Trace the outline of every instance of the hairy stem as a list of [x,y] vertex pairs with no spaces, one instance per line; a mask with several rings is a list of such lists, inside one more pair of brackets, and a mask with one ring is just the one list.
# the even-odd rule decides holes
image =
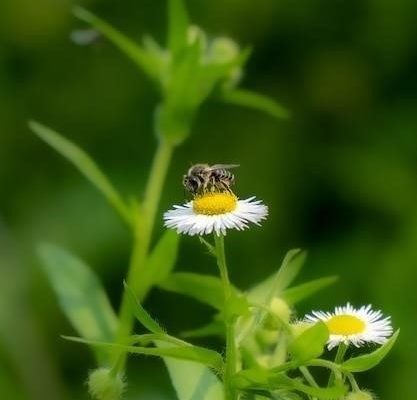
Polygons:
[[[237,392],[232,383],[232,379],[236,371],[236,354],[235,331],[235,317],[232,315],[227,315],[230,313],[225,312],[226,334],[226,355],[224,377],[224,382],[225,396],[226,400],[236,400],[238,397]],[[232,295],[232,289],[229,280],[224,247],[224,236],[214,234],[215,246],[218,265],[223,286],[224,293],[225,311]]]
[[[133,247],[131,255],[127,277],[127,285],[142,299],[149,289],[149,282],[141,281],[141,274],[145,267],[149,250],[157,211],[162,189],[173,151],[173,146],[164,141],[160,141],[153,161],[150,174],[146,188],[143,205],[136,213],[136,219],[134,223]],[[130,309],[129,300],[125,291],[123,294],[119,315],[119,324],[115,339],[115,343],[124,343],[131,333],[133,328],[134,321],[134,317]],[[118,350],[115,354],[115,358],[119,371],[123,370],[125,366],[126,355],[121,355]]]

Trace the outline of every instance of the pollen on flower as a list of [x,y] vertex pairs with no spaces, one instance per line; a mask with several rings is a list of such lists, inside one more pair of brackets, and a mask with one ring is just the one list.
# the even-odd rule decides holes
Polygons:
[[219,215],[234,211],[236,209],[238,201],[237,197],[233,193],[227,192],[212,192],[196,196],[193,201],[192,204],[193,209],[196,214],[209,215]]
[[345,336],[363,333],[366,327],[365,323],[360,319],[355,316],[349,315],[335,315],[325,322],[329,330],[330,334],[337,335],[347,335]]

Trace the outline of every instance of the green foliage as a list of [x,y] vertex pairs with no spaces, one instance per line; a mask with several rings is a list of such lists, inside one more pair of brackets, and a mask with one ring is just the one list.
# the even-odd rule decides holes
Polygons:
[[[237,399],[242,393],[279,399],[339,399],[347,392],[346,381],[353,389],[357,386],[351,373],[365,371],[377,365],[388,353],[398,336],[398,332],[384,345],[371,353],[343,361],[343,351],[338,352],[335,362],[319,359],[330,336],[325,322],[318,322],[295,337],[291,321],[293,305],[336,281],[336,277],[328,277],[290,287],[302,268],[306,254],[298,249],[288,252],[277,272],[244,294],[230,284],[225,259],[223,236],[215,236],[216,247],[200,238],[212,256],[216,256],[221,278],[190,273],[172,273],[177,258],[179,239],[175,232],[166,232],[152,250],[153,228],[163,184],[173,148],[183,142],[191,134],[192,125],[203,103],[212,96],[223,102],[263,111],[276,118],[288,118],[288,111],[273,100],[251,91],[238,88],[250,50],[241,48],[231,39],[224,37],[210,38],[200,29],[191,25],[183,0],[169,0],[167,46],[163,48],[149,36],[144,37],[143,46],[130,39],[106,22],[80,7],[73,8],[75,15],[98,31],[129,57],[157,86],[160,96],[154,119],[154,130],[160,142],[146,187],[144,204],[131,209],[87,153],[56,132],[36,122],[30,122],[30,127],[38,136],[71,162],[104,196],[131,228],[134,238],[132,258],[119,318],[114,313],[98,280],[84,263],[65,251],[50,245],[43,246],[40,251],[45,270],[59,299],[62,308],[81,337],[64,337],[69,340],[87,344],[97,350],[98,363],[110,364],[111,369],[98,369],[92,375],[99,390],[89,390],[98,400],[117,399],[123,394],[124,381],[112,379],[123,375],[127,353],[157,356],[164,360],[179,400],[206,400]],[[186,342],[168,334],[140,303],[155,284],[165,290],[188,296],[218,310],[213,321],[197,329],[185,332],[183,336],[194,337],[215,334],[226,338],[226,351],[224,356],[213,350]],[[329,368],[331,373],[328,387],[320,387],[308,370],[309,366]],[[134,316],[150,332],[142,335],[132,335]]]
[[177,259],[180,237],[173,231],[167,230],[160,239],[150,254],[143,272],[141,276],[141,290],[138,294],[138,298],[144,298],[151,287],[164,281],[167,279],[175,265]]
[[129,301],[133,312],[135,316],[142,325],[147,329],[152,332],[156,334],[162,334],[165,332],[160,326],[149,314],[143,307],[137,299],[135,295],[131,289],[127,285],[124,281],[124,287],[128,295]]
[[208,336],[224,336],[224,323],[218,318],[209,323],[192,330],[185,331],[181,333],[181,336],[187,338],[196,338]]
[[130,58],[140,68],[151,78],[155,80],[159,78],[155,74],[159,69],[158,64],[159,60],[155,58],[153,54],[142,49],[139,45],[104,21],[85,9],[79,6],[75,6],[73,10],[75,16],[80,19],[88,23],[109,40]]
[[156,110],[155,117],[155,131],[158,137],[174,145],[178,145],[189,136],[193,122],[201,105],[218,88],[222,87],[220,97],[223,101],[260,110],[278,118],[288,117],[288,112],[273,100],[254,92],[234,89],[249,54],[249,50],[240,51],[234,42],[226,38],[219,38],[208,41],[204,32],[198,28],[190,25],[184,2],[180,0],[170,0],[168,16],[169,21],[167,47],[166,52],[148,35],[144,40],[144,46],[140,46],[107,23],[90,12],[78,6],[74,7],[74,15],[92,26],[115,45],[141,68],[150,79],[156,83],[161,92],[162,100]]
[[323,352],[327,341],[329,337],[329,332],[327,327],[324,323],[320,321],[303,332],[291,342],[288,349],[291,356],[294,361],[299,364],[302,364],[311,359],[321,356]]
[[171,380],[177,394],[178,400],[224,400],[224,394],[223,385],[215,374],[208,368],[203,365],[192,362],[175,360],[171,358],[164,358]]
[[293,305],[299,302],[321,290],[334,283],[338,280],[338,277],[324,277],[305,283],[287,289],[282,292],[281,297],[289,304]]
[[362,355],[357,357],[350,358],[342,364],[342,368],[347,371],[352,372],[361,372],[366,371],[373,368],[381,362],[390,351],[395,343],[399,335],[400,331],[398,329],[391,338],[385,343],[380,347],[371,353]]
[[289,112],[282,106],[272,99],[266,96],[246,90],[238,89],[233,89],[231,90],[227,90],[222,93],[221,97],[224,102],[232,104],[239,106],[250,108],[262,111],[274,117],[279,118],[289,118]]
[[[94,341],[76,337],[63,336],[64,339],[108,350],[121,350],[128,353],[148,355],[160,357],[167,357],[182,360],[192,361],[206,365],[214,369],[220,370],[223,364],[221,355],[214,351],[201,347],[189,345],[185,345],[172,347],[160,348],[132,346],[125,345],[109,342]],[[171,344],[171,339],[166,341]]]
[[302,267],[307,254],[299,249],[294,249],[287,253],[277,273],[269,277],[251,289],[248,294],[248,299],[253,302],[266,305],[271,301],[274,296],[279,297],[282,291],[289,286],[299,273]]
[[[85,263],[68,252],[54,245],[49,244],[45,244],[39,247],[39,254],[43,268],[58,298],[61,308],[75,329],[84,339],[88,340],[109,341],[113,340],[117,322],[117,318],[98,279],[92,271]],[[106,360],[106,356],[101,352],[97,351],[97,356],[100,361]]]
[[221,280],[217,277],[209,275],[204,275],[193,273],[178,272],[170,275],[163,281],[158,284],[162,289],[173,292],[189,296],[205,304],[207,304],[219,310],[222,310],[224,306],[224,294]]
[[169,8],[168,13],[169,19],[168,24],[169,28],[168,37],[168,47],[175,60],[187,46],[187,33],[189,25],[189,20],[186,8],[184,2],[181,0],[169,0]]
[[36,135],[53,148],[76,167],[101,193],[127,223],[131,224],[131,218],[130,211],[120,195],[105,175],[87,153],[76,145],[55,131],[35,121],[30,121],[29,126]]
[[279,373],[259,368],[258,369],[244,370],[237,374],[234,380],[236,386],[245,391],[252,392],[256,392],[257,389],[264,388],[268,391],[272,392],[276,390],[281,391],[295,390],[321,399],[334,399],[343,396],[346,392],[346,387],[340,384],[335,384],[334,386],[323,388],[310,386],[303,383],[297,378],[294,379],[289,377],[283,373]]

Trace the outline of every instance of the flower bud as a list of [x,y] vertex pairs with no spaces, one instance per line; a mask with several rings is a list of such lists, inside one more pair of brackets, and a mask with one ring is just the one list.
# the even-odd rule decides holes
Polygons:
[[193,45],[195,43],[199,40],[200,40],[202,44],[202,48],[203,52],[206,51],[207,44],[207,40],[205,32],[198,26],[196,25],[191,25],[188,27],[187,34],[187,41],[189,45]]
[[121,376],[111,374],[111,370],[107,368],[100,368],[91,372],[88,379],[88,385],[89,391],[91,395],[94,400],[121,400],[125,385]]
[[277,297],[274,297],[271,302],[270,304],[270,308],[271,312],[275,315],[282,321],[286,323],[288,323],[290,319],[291,315],[291,310],[287,303],[282,299]]
[[350,392],[345,398],[345,400],[375,400],[375,397],[368,391],[356,391],[354,392]]
[[235,41],[226,37],[218,37],[213,40],[210,47],[210,52],[211,58],[213,62],[222,63],[230,62],[236,58],[239,53],[239,47]]

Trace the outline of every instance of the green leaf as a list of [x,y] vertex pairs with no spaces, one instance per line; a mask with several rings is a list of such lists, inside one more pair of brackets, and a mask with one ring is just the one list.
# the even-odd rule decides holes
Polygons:
[[162,328],[149,314],[143,307],[137,299],[135,295],[131,289],[127,285],[124,281],[124,287],[128,296],[129,301],[132,310],[135,316],[142,325],[147,329],[153,333],[158,334],[165,334],[165,332]]
[[302,392],[321,399],[335,399],[343,396],[346,392],[346,387],[339,384],[327,388],[313,387],[303,384],[298,378],[292,379],[282,373],[276,373],[272,371],[259,368],[255,369],[252,369],[240,371],[234,378],[234,382],[236,386],[246,391],[255,389],[264,388],[270,390],[293,390]]
[[292,305],[293,305],[308,297],[312,295],[318,291],[334,283],[338,280],[338,276],[327,277],[321,278],[287,289],[283,292],[281,296],[283,300]]
[[[58,298],[61,307],[75,329],[84,338],[90,340],[109,341],[113,340],[117,325],[117,318],[98,279],[91,269],[82,261],[66,251],[56,246],[49,244],[44,244],[39,247],[39,253],[42,263],[43,268]],[[97,354],[99,360],[104,361],[105,357],[101,354]]]
[[320,387],[314,387],[306,385],[302,383],[297,379],[291,379],[286,377],[285,381],[288,383],[288,387],[293,389],[307,394],[311,396],[314,396],[320,399],[334,399],[341,398],[347,391],[347,387],[342,384],[338,383],[332,386],[324,388]]
[[210,336],[223,336],[225,332],[225,327],[224,323],[220,320],[213,320],[213,321],[196,329],[185,331],[181,333],[181,337],[188,338],[196,338]]
[[250,108],[262,111],[276,118],[289,118],[289,111],[274,100],[266,96],[248,90],[238,89],[234,89],[232,90],[226,90],[223,92],[221,97],[223,101],[227,103]]
[[158,59],[140,47],[141,46],[114,28],[109,24],[85,9],[79,6],[75,6],[72,11],[76,17],[92,26],[123,52],[150,77],[154,79],[158,79],[157,73],[160,69],[160,65],[158,65]]
[[53,130],[35,121],[29,121],[29,128],[41,139],[53,148],[70,162],[97,188],[107,200],[116,210],[123,219],[129,224],[131,223],[131,217],[129,209],[117,191],[113,186],[109,180],[87,153],[72,142]]
[[175,231],[170,230],[166,230],[162,237],[158,242],[152,251],[147,261],[146,267],[143,271],[141,278],[142,283],[140,286],[141,290],[137,294],[138,298],[141,299],[145,298],[148,292],[152,286],[164,280],[168,277],[175,265],[177,259],[180,237]]
[[374,367],[380,363],[389,352],[395,343],[401,330],[397,330],[394,334],[389,340],[376,350],[369,354],[362,355],[357,357],[351,358],[342,364],[342,368],[350,372],[361,372],[366,371]]
[[[170,358],[164,357],[164,361],[169,373],[173,385],[176,391],[179,400],[224,400],[224,393],[223,386],[215,374],[208,368],[206,366],[189,361],[181,361]],[[161,347],[161,343],[157,343],[158,347]],[[165,342],[162,346],[168,346]]]
[[147,270],[151,273],[153,282],[156,283],[166,279],[174,267],[177,259],[180,236],[175,231],[167,230],[164,234],[151,253],[147,262]]
[[306,252],[299,249],[295,249],[289,251],[286,255],[278,272],[272,275],[249,291],[248,296],[249,301],[251,302],[268,305],[274,296],[280,296],[282,291],[291,284],[300,271],[306,257]]
[[327,341],[329,337],[329,332],[325,322],[319,321],[302,333],[290,343],[288,351],[291,355],[293,360],[300,364],[312,359],[320,356],[323,352]]
[[158,283],[158,286],[165,290],[185,295],[193,298],[205,304],[210,305],[218,310],[222,310],[224,305],[224,297],[223,288],[221,280],[217,277],[209,275],[204,275],[193,273],[180,272],[171,274],[168,278],[163,281]]
[[136,345],[140,344],[142,346],[147,346],[156,342],[162,342],[167,343],[173,345],[180,346],[189,345],[188,343],[182,340],[172,336],[168,335],[169,334],[149,333],[151,334],[131,335],[128,345]]
[[168,44],[168,48],[175,57],[179,53],[186,47],[187,43],[187,32],[189,24],[188,16],[186,8],[183,0],[169,0],[169,5],[168,16],[169,21]]
[[222,369],[223,365],[223,361],[220,354],[212,350],[201,347],[189,345],[169,347],[164,348],[162,347],[154,348],[134,346],[91,340],[81,338],[64,336],[65,339],[98,347],[111,350],[116,349],[122,350],[129,353],[148,355],[163,357],[168,357],[181,360],[194,361],[218,370]]

